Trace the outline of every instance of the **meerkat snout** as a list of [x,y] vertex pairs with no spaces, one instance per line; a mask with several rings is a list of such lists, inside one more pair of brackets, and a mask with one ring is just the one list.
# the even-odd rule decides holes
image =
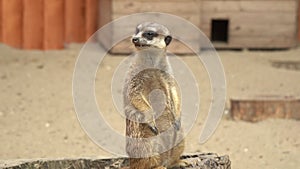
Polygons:
[[132,42],[135,46],[138,49],[142,49],[149,48],[153,47],[154,48],[164,49],[169,45],[172,40],[172,36],[170,34],[169,30],[164,26],[160,24],[156,23],[149,22],[145,22],[145,23],[140,24],[136,27],[136,31],[134,35],[132,37]]

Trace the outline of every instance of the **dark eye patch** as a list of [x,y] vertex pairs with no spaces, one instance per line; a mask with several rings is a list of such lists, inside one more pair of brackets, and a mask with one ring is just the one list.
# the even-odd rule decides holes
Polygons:
[[158,35],[156,32],[152,31],[147,31],[145,32],[141,35],[149,40],[152,40],[154,38],[152,37],[157,37]]

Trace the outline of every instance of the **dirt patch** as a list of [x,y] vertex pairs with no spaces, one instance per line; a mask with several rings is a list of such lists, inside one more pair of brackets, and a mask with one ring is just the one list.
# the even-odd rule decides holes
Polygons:
[[[0,159],[4,160],[13,159],[50,158],[107,157],[114,156],[100,148],[89,139],[79,125],[73,106],[72,93],[72,78],[75,62],[81,46],[72,44],[69,49],[58,51],[23,51],[0,45],[0,132]],[[300,165],[299,158],[300,152],[299,121],[291,120],[271,119],[257,123],[249,123],[240,121],[222,120],[217,130],[210,140],[203,145],[199,145],[199,135],[211,101],[212,101],[208,76],[205,69],[197,58],[193,56],[185,56],[181,58],[193,72],[199,85],[201,99],[199,117],[187,137],[185,153],[200,152],[215,152],[221,155],[228,154],[232,162],[232,168],[296,168]],[[225,71],[227,83],[227,102],[226,109],[230,107],[229,98],[245,98],[260,95],[300,96],[300,71],[290,71],[282,68],[278,69],[270,64],[271,60],[282,61],[295,61],[299,62],[300,48],[283,51],[223,51],[219,52]],[[124,121],[113,107],[110,90],[110,83],[115,69],[125,57],[123,56],[109,56],[104,59],[96,78],[96,93],[99,105],[103,110],[105,119],[117,132],[124,133]]]

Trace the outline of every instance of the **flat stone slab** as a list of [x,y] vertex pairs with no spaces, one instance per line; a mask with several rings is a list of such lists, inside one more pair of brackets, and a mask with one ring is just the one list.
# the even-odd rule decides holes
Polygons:
[[[118,169],[128,165],[128,158],[119,158],[101,159],[81,158],[76,159],[48,159],[26,160],[20,160],[7,162],[3,162],[0,164],[0,168],[9,169],[68,169]],[[181,158],[189,163],[191,165],[186,169],[191,169],[195,168],[200,169],[231,169],[231,163],[229,158],[227,155],[223,156],[219,156],[213,153],[206,153],[202,154],[183,155]]]

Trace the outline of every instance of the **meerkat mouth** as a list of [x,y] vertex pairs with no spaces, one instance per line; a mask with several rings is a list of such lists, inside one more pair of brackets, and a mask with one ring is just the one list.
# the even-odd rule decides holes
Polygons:
[[135,44],[136,47],[151,47],[151,45],[145,44]]

